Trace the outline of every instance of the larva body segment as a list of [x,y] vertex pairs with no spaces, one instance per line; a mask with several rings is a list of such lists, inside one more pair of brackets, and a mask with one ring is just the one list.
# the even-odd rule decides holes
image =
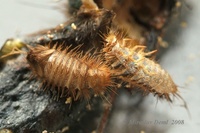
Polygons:
[[107,44],[106,42],[105,47],[103,50],[104,54],[105,52],[105,57],[112,67],[112,69],[114,69],[118,72],[116,73],[122,81],[127,83],[127,86],[132,87],[137,87],[141,88],[144,92],[151,93],[155,93],[153,94],[157,95],[162,98],[166,98],[169,101],[171,101],[170,94],[174,95],[178,95],[177,92],[177,87],[170,76],[165,70],[161,68],[161,66],[154,61],[146,57],[147,56],[151,55],[154,51],[147,53],[144,52],[145,46],[139,45],[138,41],[133,39],[121,38],[116,35],[111,33],[106,38]]
[[90,56],[88,52],[84,55],[80,54],[82,53],[76,54],[79,53],[75,50],[69,50],[69,46],[63,50],[60,46],[55,46],[51,48],[47,46],[38,45],[38,46],[31,48],[27,55],[27,59],[34,74],[35,75],[40,78],[45,86],[45,89],[49,89],[55,95],[56,91],[58,96],[70,96],[76,99],[84,98],[88,100],[90,98],[91,94],[102,95],[111,84],[110,73],[109,69],[106,65],[102,63],[99,57]]

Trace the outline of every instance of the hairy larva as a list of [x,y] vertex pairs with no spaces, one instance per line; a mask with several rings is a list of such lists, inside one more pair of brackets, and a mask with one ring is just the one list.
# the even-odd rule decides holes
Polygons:
[[62,97],[71,97],[75,100],[79,99],[84,98],[88,100],[92,95],[97,95],[102,96],[112,84],[110,69],[106,64],[101,61],[100,56],[91,56],[89,52],[83,55],[77,51],[77,48],[70,50],[70,47],[62,48],[61,46],[55,45],[53,47],[47,46],[38,45],[38,46],[28,48],[31,50],[27,54],[27,60],[34,75],[40,79],[43,83],[45,90],[49,90],[55,95]]
[[127,86],[132,87],[137,87],[141,88],[144,92],[149,93],[153,93],[158,96],[172,102],[170,95],[179,96],[177,87],[170,76],[165,70],[161,68],[161,66],[154,61],[146,57],[151,55],[156,51],[148,52],[144,52],[145,46],[139,44],[138,40],[123,38],[122,35],[115,35],[117,34],[111,32],[105,39],[107,42],[103,51],[105,53],[105,57],[112,67],[112,68],[116,70],[118,76],[122,81],[127,83]]

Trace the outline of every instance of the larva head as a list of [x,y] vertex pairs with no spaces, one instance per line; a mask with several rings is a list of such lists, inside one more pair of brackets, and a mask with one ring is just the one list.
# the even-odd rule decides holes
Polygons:
[[49,47],[40,45],[39,45],[35,47],[29,47],[30,51],[28,53],[26,58],[30,66],[30,67],[34,73],[35,72],[38,76],[42,77],[43,73],[43,69],[44,71],[43,67],[44,67],[46,62],[50,56],[55,50],[53,49],[49,49]]
[[127,33],[123,31],[117,31],[113,29],[111,29],[109,33],[104,37],[106,42],[107,42],[106,46],[111,46],[111,47],[117,44],[117,43],[121,46],[119,47],[124,47],[128,48],[132,50],[132,48],[134,52],[135,51],[134,47],[136,46],[140,46],[144,44],[141,43],[143,42],[135,38],[131,38],[127,37]]
[[105,38],[107,39],[105,39],[108,44],[112,44],[116,42],[117,40],[116,36],[114,34],[110,34]]

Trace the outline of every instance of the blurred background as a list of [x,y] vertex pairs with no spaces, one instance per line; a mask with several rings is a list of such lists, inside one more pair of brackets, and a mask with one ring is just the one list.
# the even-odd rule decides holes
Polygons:
[[[196,0],[191,0],[189,1],[181,0],[182,6],[178,12],[180,16],[172,18],[164,38],[169,44],[168,48],[159,60],[160,65],[169,72],[175,83],[179,86],[179,90],[181,95],[187,103],[191,117],[191,119],[186,109],[181,106],[181,101],[178,102],[171,105],[165,101],[158,101],[154,96],[150,95],[146,96],[142,103],[142,104],[133,107],[136,98],[132,98],[127,92],[123,92],[117,99],[117,103],[115,106],[109,123],[108,132],[136,132],[147,133],[154,132],[176,133],[180,132],[184,133],[193,132],[199,132],[200,128],[200,108],[199,104],[200,100],[200,43],[200,19],[200,1]],[[43,29],[47,29],[55,26],[67,20],[63,11],[65,8],[62,4],[63,1],[56,2],[55,0],[42,0],[44,1],[37,0],[33,1],[23,0],[8,0],[4,1],[2,0],[0,6],[0,47],[9,38],[13,38],[22,37],[27,34],[35,32]],[[173,125],[172,126],[172,121],[181,121]],[[159,124],[154,121],[164,121]],[[167,121],[167,124],[163,122]]]

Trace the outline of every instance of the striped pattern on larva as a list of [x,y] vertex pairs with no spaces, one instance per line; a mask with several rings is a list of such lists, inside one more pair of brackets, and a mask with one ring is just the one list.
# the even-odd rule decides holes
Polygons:
[[112,86],[112,81],[111,79],[109,67],[101,61],[100,56],[91,56],[88,51],[85,55],[84,53],[78,52],[78,48],[70,50],[70,47],[65,48],[61,48],[61,46],[55,45],[54,47],[38,45],[38,46],[28,48],[31,50],[27,54],[27,60],[34,75],[42,80],[45,90],[50,90],[55,96],[55,92],[58,97],[71,97],[75,100],[82,98],[89,100],[90,97],[94,95],[98,95],[102,96],[104,92]]
[[138,87],[144,91],[145,92],[149,93],[153,93],[158,96],[172,102],[170,95],[176,96],[180,97],[178,93],[177,87],[170,76],[165,70],[161,68],[161,66],[154,61],[146,57],[149,56],[156,51],[154,51],[146,53],[144,52],[145,46],[140,45],[138,41],[137,40],[124,38],[121,36],[114,33],[111,33],[107,35],[105,40],[107,41],[103,50],[104,54],[105,52],[105,57],[107,61],[112,67],[116,72],[115,74],[124,82],[126,82],[128,87]]

